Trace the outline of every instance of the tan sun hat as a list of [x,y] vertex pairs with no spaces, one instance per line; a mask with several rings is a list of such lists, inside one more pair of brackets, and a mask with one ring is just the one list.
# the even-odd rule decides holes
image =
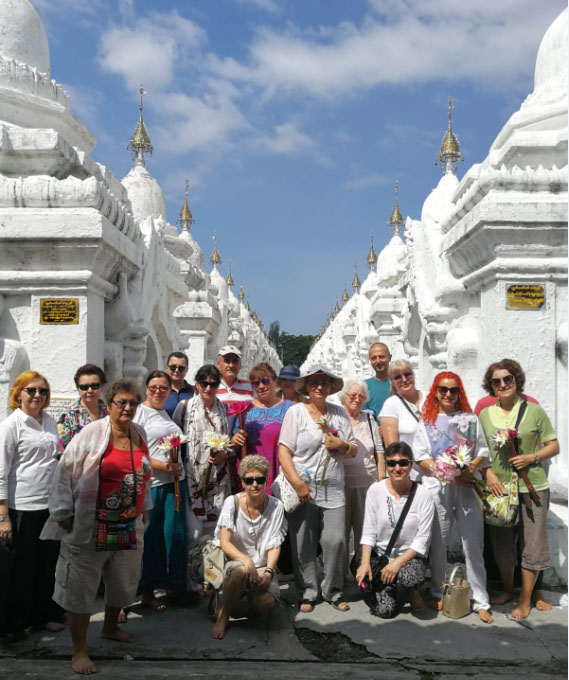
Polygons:
[[320,373],[328,376],[331,380],[330,395],[336,393],[342,389],[343,385],[343,380],[331,372],[327,367],[322,364],[316,364],[311,366],[296,380],[295,390],[303,394],[307,394],[305,387],[305,382],[307,377]]

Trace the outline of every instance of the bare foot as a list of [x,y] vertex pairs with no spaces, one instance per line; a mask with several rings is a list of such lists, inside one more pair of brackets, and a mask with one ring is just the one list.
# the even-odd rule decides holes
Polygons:
[[215,639],[223,639],[229,622],[229,617],[223,616],[220,614],[215,624],[212,629],[211,636]]
[[425,608],[425,604],[420,591],[418,590],[413,590],[410,594],[410,603],[412,612],[417,613],[423,612]]
[[65,628],[65,624],[59,622],[53,621],[48,621],[43,626],[46,631],[57,633],[63,631]]
[[489,611],[484,609],[479,609],[478,612],[479,617],[482,622],[486,623],[490,623],[494,621],[493,617]]
[[531,609],[531,605],[526,605],[518,603],[511,612],[511,616],[516,619],[524,619],[528,617],[530,613]]
[[124,624],[128,622],[127,616],[127,612],[125,609],[121,609],[119,613],[117,623],[120,624]]
[[544,593],[541,589],[533,590],[532,596],[532,600],[537,610],[542,611],[548,611],[552,610],[552,606],[547,599]]
[[141,600],[141,604],[145,607],[151,608],[155,611],[160,613],[166,610],[167,606],[158,599],[152,596],[143,596]]
[[93,674],[98,672],[98,670],[87,654],[87,651],[80,651],[72,655],[72,668],[75,672],[79,674],[88,675]]
[[123,630],[116,626],[115,628],[107,630],[103,629],[101,633],[101,637],[105,639],[115,640],[116,641],[126,643],[132,643],[135,641],[135,637],[133,633]]
[[431,608],[436,611],[442,611],[443,607],[443,602],[442,598],[433,598],[430,605]]
[[502,605],[512,600],[513,598],[513,592],[508,592],[504,591],[495,595],[490,598],[490,604]]

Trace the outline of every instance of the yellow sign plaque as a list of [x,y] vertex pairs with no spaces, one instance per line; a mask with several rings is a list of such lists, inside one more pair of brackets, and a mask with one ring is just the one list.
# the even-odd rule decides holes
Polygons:
[[76,298],[44,298],[40,300],[40,323],[44,325],[53,325],[78,324],[79,318],[79,300]]
[[545,288],[541,285],[525,284],[510,285],[507,289],[507,306],[509,309],[522,310],[535,310],[543,308],[545,301]]

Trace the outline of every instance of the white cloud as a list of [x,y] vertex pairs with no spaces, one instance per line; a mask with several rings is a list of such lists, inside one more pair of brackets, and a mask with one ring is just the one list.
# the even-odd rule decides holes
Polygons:
[[267,11],[271,13],[277,13],[281,9],[278,4],[275,0],[236,0],[240,4],[250,4],[255,6],[263,10]]
[[362,175],[352,178],[344,182],[342,186],[346,189],[353,190],[359,190],[383,186],[392,182],[391,178],[379,173],[369,173],[371,174]]
[[102,9],[103,0],[33,0],[33,5],[38,13],[52,13],[50,14],[74,13],[90,15],[95,15],[98,11]]
[[[146,17],[141,17],[131,26],[114,26],[102,34],[99,49],[99,60],[103,69],[124,77],[128,88],[135,91],[142,83],[149,89],[159,90],[167,87],[173,79],[175,65],[183,63],[188,52],[199,48],[205,39],[205,32],[196,23],[181,16],[175,10],[168,13],[153,12]],[[122,7],[128,12],[128,3]]]
[[254,141],[254,146],[268,151],[272,153],[291,156],[313,148],[314,144],[313,140],[308,136],[299,130],[296,124],[292,122],[287,122],[280,125],[275,126],[274,131],[271,135],[261,136]]

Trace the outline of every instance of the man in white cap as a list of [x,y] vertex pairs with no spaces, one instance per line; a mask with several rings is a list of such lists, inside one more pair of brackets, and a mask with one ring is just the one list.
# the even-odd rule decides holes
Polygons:
[[226,345],[220,349],[217,362],[217,366],[221,374],[222,380],[216,395],[219,400],[223,403],[234,401],[250,401],[253,395],[252,388],[249,381],[239,379],[238,375],[241,368],[241,353],[239,349],[232,345]]

